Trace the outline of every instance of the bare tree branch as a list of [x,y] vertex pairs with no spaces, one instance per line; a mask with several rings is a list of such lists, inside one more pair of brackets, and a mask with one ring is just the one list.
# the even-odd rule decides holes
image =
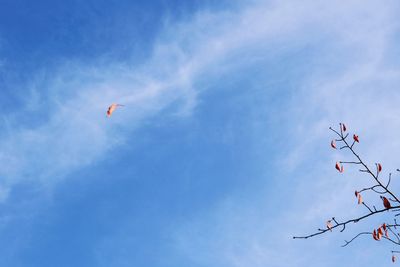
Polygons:
[[350,223],[356,223],[362,220],[371,216],[382,212],[392,210],[390,209],[395,209],[400,208],[400,206],[395,206],[388,209],[383,209],[371,212],[360,217],[354,219],[350,219],[344,222],[338,223],[330,228],[331,229],[319,229],[318,228],[319,232],[312,234],[304,236],[294,236],[293,239],[305,239],[319,235],[320,235],[326,232],[334,229],[340,226],[345,226]]
[[[388,178],[385,184],[380,176],[382,169],[382,165],[379,163],[375,163],[375,170],[371,169],[362,159],[359,154],[355,151],[355,145],[359,143],[358,135],[353,135],[352,142],[348,141],[349,134],[344,124],[340,123],[340,130],[336,130],[331,127],[328,128],[338,136],[332,142],[332,147],[336,149],[336,142],[339,142],[340,146],[337,146],[341,149],[348,149],[356,160],[344,161],[340,161],[336,164],[336,168],[339,172],[343,172],[343,164],[348,164],[359,165],[362,167],[358,170],[363,173],[367,173],[371,177],[374,184],[371,186],[363,188],[359,191],[355,191],[355,194],[358,199],[358,204],[362,204],[369,212],[361,216],[343,221],[339,221],[334,217],[327,222],[327,226],[311,234],[302,236],[294,236],[293,239],[306,239],[324,234],[329,231],[340,229],[340,232],[345,231],[347,225],[361,221],[373,216],[377,216],[386,211],[396,212],[400,212],[400,205],[392,205],[392,203],[400,203],[400,200],[394,192],[389,187],[392,180],[392,173],[389,173]],[[400,227],[395,218],[400,215],[400,213],[389,213],[393,216],[394,224],[388,224],[384,223],[372,231],[364,231],[360,232],[353,237],[349,241],[345,240],[345,244],[341,247],[346,247],[355,240],[360,237],[366,235],[371,235],[376,241],[386,240],[392,244],[400,246],[400,234],[398,231]],[[383,202],[384,209],[378,209],[372,204],[373,209],[362,200],[361,194],[366,192],[371,192],[379,195]],[[400,253],[400,251],[392,250],[392,253]],[[393,255],[392,261],[396,260],[394,255]],[[395,170],[400,172],[400,168]],[[332,225],[332,220],[336,224]]]
[[348,245],[360,236],[363,235],[368,235],[366,234],[371,235],[372,233],[370,232],[362,232],[358,234],[349,241],[345,240],[345,244],[343,245],[342,246],[342,247],[346,247]]

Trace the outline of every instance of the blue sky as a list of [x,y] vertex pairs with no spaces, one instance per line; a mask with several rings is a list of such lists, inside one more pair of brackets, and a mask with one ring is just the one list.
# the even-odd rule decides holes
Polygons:
[[[340,176],[333,168],[334,162],[348,155],[330,151],[329,143],[332,137],[328,127],[344,121],[362,140],[359,150],[370,164],[381,161],[387,171],[400,167],[396,159],[400,146],[399,66],[400,51],[397,45],[400,39],[399,4],[395,1],[330,1],[222,1],[121,1],[114,3],[107,1],[6,1],[0,10],[0,102],[3,108],[0,127],[0,262],[2,266],[146,266],[151,267],[338,266],[374,266],[390,262],[391,245],[366,239],[344,249],[340,245],[359,231],[367,230],[385,218],[378,218],[350,227],[343,233],[335,233],[309,240],[291,240],[293,235],[312,232],[333,216],[345,219],[365,212],[355,205],[353,191],[369,182],[352,169]],[[115,102],[125,104],[109,120],[105,115],[106,107]],[[400,184],[394,179],[394,188]]]

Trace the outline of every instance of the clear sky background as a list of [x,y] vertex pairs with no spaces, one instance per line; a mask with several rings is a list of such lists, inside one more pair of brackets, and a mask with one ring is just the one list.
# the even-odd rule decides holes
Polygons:
[[[384,176],[400,167],[398,156],[400,149],[400,19],[400,3],[396,1],[311,1],[216,1],[178,0],[124,1],[88,0],[50,1],[2,0],[0,11],[0,160],[0,266],[61,266],[223,267],[344,266],[386,266],[390,264],[390,244],[366,238],[358,240],[346,248],[339,247],[359,231],[369,231],[384,220],[385,216],[351,226],[343,233],[335,232],[309,240],[292,240],[292,236],[310,233],[325,225],[326,220],[333,216],[342,220],[366,213],[356,202],[353,190],[369,185],[369,179],[350,167],[341,175],[334,168],[335,161],[350,158],[344,151],[332,151],[329,144],[333,136],[328,127],[345,121],[351,133],[357,132],[361,142],[357,149],[368,163],[382,162]],[[125,104],[109,120],[105,115],[106,107],[115,102]],[[399,174],[393,177],[393,190],[399,193]],[[370,194],[365,200],[380,206],[380,199]]]

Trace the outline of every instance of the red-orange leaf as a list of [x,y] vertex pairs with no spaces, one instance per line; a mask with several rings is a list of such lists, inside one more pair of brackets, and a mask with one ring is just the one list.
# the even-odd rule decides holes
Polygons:
[[122,106],[124,106],[119,104],[113,103],[112,105],[108,107],[106,114],[107,114],[107,117],[111,117],[112,113],[116,110],[117,107]]
[[335,167],[339,172],[340,170],[340,166],[338,162],[336,162]]
[[389,201],[386,197],[381,196],[382,201],[383,199],[383,204],[386,209],[392,208],[391,207],[391,205]]
[[392,255],[392,262],[394,263],[396,260],[396,256],[394,255]]
[[357,191],[355,191],[355,195],[358,201],[358,205],[359,204],[363,203],[363,200],[361,194]]
[[379,228],[377,232],[377,237],[379,241],[383,235],[382,228]]
[[388,238],[389,238],[388,232],[389,231],[385,230],[385,237]]
[[359,193],[357,197],[358,199],[358,204],[362,204],[363,202],[363,200],[361,194]]
[[332,227],[331,220],[329,220],[326,222],[327,230],[328,228],[331,232],[333,230],[331,230],[333,226]]
[[344,123],[341,124],[341,125],[343,132],[345,132],[347,128],[346,127]]
[[387,228],[386,223],[383,223],[382,226],[383,230],[386,231],[387,231]]
[[378,173],[382,171],[382,165],[379,163],[377,163],[377,167]]
[[354,141],[359,143],[359,136],[354,134],[353,137]]
[[377,238],[377,234],[375,228],[372,234],[374,240],[378,241],[380,239]]
[[336,145],[335,140],[332,140],[331,143],[331,147],[335,149],[337,148]]
[[339,162],[336,162],[335,167],[338,171],[342,173],[344,170],[344,169],[343,165],[340,165]]

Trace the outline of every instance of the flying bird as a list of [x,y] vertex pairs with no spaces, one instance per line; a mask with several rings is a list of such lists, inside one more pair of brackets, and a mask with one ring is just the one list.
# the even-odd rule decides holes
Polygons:
[[120,106],[124,106],[124,105],[113,103],[112,105],[108,107],[107,113],[107,117],[111,117],[112,113],[116,110],[116,108]]

